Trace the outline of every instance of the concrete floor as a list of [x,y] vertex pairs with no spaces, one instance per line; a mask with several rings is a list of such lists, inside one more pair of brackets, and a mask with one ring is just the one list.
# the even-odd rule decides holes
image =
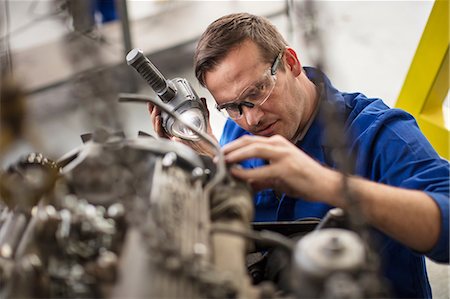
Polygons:
[[[319,1],[320,18],[326,45],[327,73],[337,88],[346,91],[360,91],[369,96],[383,98],[388,105],[394,106],[399,92],[432,6],[432,1]],[[79,135],[91,129],[88,124],[90,115],[81,104],[70,100],[72,87],[64,85],[40,91],[29,95],[29,133],[38,141],[34,146],[52,157],[58,157],[80,144]],[[69,30],[67,26],[61,26],[61,21],[53,18],[37,23],[25,30],[17,31],[34,17],[47,13],[53,6],[53,1],[38,1],[34,10],[30,12],[32,1],[10,1],[12,30],[18,33],[11,36],[11,47],[13,52],[27,51],[35,47],[59,38]],[[213,101],[207,91],[199,86],[194,78],[191,65],[192,45],[186,46],[151,56],[152,62],[159,66],[168,79],[177,76],[187,78],[200,95],[208,98],[208,107],[213,108]],[[298,53],[304,65],[308,65],[312,61],[308,52],[308,46],[303,39],[299,21],[280,16],[272,20],[286,36]],[[144,106],[120,106],[120,118],[125,132],[130,136],[141,130],[152,133],[151,124]],[[449,298],[449,267],[440,265],[427,261],[434,298]],[[129,1],[129,11],[132,19],[144,18],[158,11],[169,11],[173,1]],[[224,121],[214,109],[210,109],[213,117],[213,131],[216,136],[220,136]],[[183,34],[183,28],[160,28],[170,34]],[[144,86],[139,92],[150,93]],[[196,22],[196,16],[189,18],[189,22]],[[200,0],[197,7],[201,12],[202,4]],[[254,6],[258,5],[259,1],[254,1]],[[176,59],[171,54],[175,51]]]

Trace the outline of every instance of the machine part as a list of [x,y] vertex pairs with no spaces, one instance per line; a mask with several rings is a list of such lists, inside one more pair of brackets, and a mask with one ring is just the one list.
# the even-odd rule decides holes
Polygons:
[[0,203],[0,240],[1,238],[1,230],[3,225],[8,218],[10,211],[6,205],[3,205],[1,201]]
[[166,168],[173,166],[177,159],[177,155],[173,152],[168,152],[170,153],[165,154],[162,160],[162,166]]
[[253,230],[258,231],[269,231],[280,234],[287,237],[302,236],[314,230],[320,223],[320,219],[316,218],[305,218],[295,221],[287,221],[265,222],[253,222],[252,225]]
[[[133,151],[138,151],[144,153],[147,155],[163,156],[170,152],[175,153],[178,159],[177,164],[181,167],[192,170],[196,168],[205,169],[206,167],[205,163],[198,155],[198,154],[189,147],[181,143],[177,142],[173,142],[168,140],[158,139],[157,143],[154,139],[147,138],[137,138],[135,139],[125,140],[124,151],[127,153]],[[132,161],[128,162],[126,163],[133,163]],[[212,166],[211,164],[207,166]]]
[[0,257],[7,259],[13,259],[20,242],[22,236],[28,224],[28,219],[24,214],[20,213],[12,213],[10,218],[2,228],[1,235],[2,237],[0,241]]
[[294,253],[293,260],[294,264],[293,269],[293,284],[299,297],[304,298],[323,296],[322,292],[324,285],[333,274],[340,273],[351,275],[361,272],[364,268],[366,255],[365,254],[365,248],[361,238],[355,233],[351,231],[342,229],[331,228],[315,231],[306,235],[298,241]]
[[[152,298],[273,298],[312,297],[347,296],[341,287],[343,281],[372,290],[370,294],[377,294],[378,284],[368,284],[375,275],[363,269],[364,260],[348,248],[359,243],[340,230],[332,234],[334,238],[323,236],[328,230],[320,230],[310,234],[305,234],[318,224],[315,219],[286,230],[288,223],[277,225],[278,232],[266,230],[268,226],[254,224],[252,231],[253,208],[252,195],[248,186],[232,178],[224,166],[222,153],[217,149],[218,163],[206,156],[202,157],[183,144],[170,141],[150,138],[125,139],[110,135],[106,132],[94,134],[93,138],[65,157],[59,165],[61,169],[49,191],[35,195],[37,204],[26,214],[7,208],[7,212],[2,212],[3,224],[0,228],[0,240],[5,240],[13,218],[22,215],[30,217],[25,230],[18,234],[19,245],[6,251],[8,258],[0,257],[0,294],[2,298],[105,298],[110,299],[129,297]],[[271,252],[262,254],[247,268],[246,254],[256,245]],[[295,255],[290,255],[295,246],[291,235],[307,240],[308,246],[297,246]],[[351,265],[345,262],[348,256],[359,261]],[[37,162],[44,160],[36,155],[31,160]],[[30,181],[37,182],[35,174],[31,173]],[[258,284],[254,286],[251,277],[258,278]],[[268,272],[267,265],[272,265],[272,272]],[[361,288],[351,292],[354,297]],[[294,279],[297,284],[287,284]]]
[[265,255],[261,252],[255,252],[253,253],[247,254],[246,259],[246,264],[248,273],[249,273],[252,280],[252,284],[254,285],[262,282],[265,278],[265,272],[266,262]]
[[133,192],[133,176],[130,169],[123,165],[121,161],[120,148],[122,146],[120,142],[116,143],[115,142],[104,144],[97,143],[92,141],[85,144],[76,158],[63,168],[63,173],[65,173],[71,187],[78,196],[85,198],[89,198],[93,204],[102,205],[107,207],[115,201]]
[[[248,186],[241,182],[239,182],[228,176],[221,185],[216,186],[211,195],[211,220],[216,221],[222,219],[238,219],[247,224],[250,224],[253,217],[254,210],[253,209],[252,195]],[[248,230],[251,227],[243,227]]]
[[325,230],[316,231],[303,237],[297,244],[295,251],[295,262],[299,269],[303,272],[314,277],[322,278],[327,276],[334,272],[341,271],[352,272],[357,270],[364,264],[365,254],[365,250],[363,244],[357,234],[348,230],[338,229],[323,229]]
[[32,207],[40,200],[43,195],[51,190],[59,173],[59,169],[54,161],[47,158],[42,154],[32,152],[18,161],[14,164],[10,166],[6,172],[0,172],[0,195],[5,204],[12,209],[26,214],[30,213]]
[[236,292],[235,297],[240,298],[258,298],[261,294],[261,290],[253,286],[247,270],[246,254],[250,247],[250,244],[245,232],[250,230],[250,224],[254,214],[252,199],[250,191],[247,185],[230,178],[223,184],[218,185],[212,193],[211,202],[211,219],[213,223],[212,233],[211,237],[212,249],[214,253],[213,259],[213,263],[216,269],[226,274],[234,287]]
[[351,225],[351,223],[349,223],[349,219],[348,216],[343,209],[339,208],[334,208],[329,210],[325,216],[315,229],[320,230],[326,228],[343,228],[350,229]]
[[94,272],[92,274],[100,280],[104,282],[104,283],[108,282],[112,283],[116,281],[117,277],[117,273],[118,257],[114,252],[103,249],[98,257],[95,264]]
[[350,275],[346,273],[335,273],[330,276],[326,281],[324,285],[324,293],[323,298],[336,299],[353,299],[364,298],[364,293],[361,287],[355,279]]
[[[216,276],[210,266],[209,228],[210,224],[208,199],[204,196],[202,181],[191,181],[191,170],[185,169],[179,166],[175,154],[169,152],[163,157],[157,158],[155,162],[151,180],[153,186],[147,199],[142,197],[143,202],[132,212],[138,221],[131,227],[124,244],[123,258],[121,272],[133,268],[133,275],[129,279],[129,273],[119,273],[119,278],[112,292],[112,298],[127,297],[168,298],[196,298],[203,297],[206,289],[213,293],[215,289],[220,289],[222,281],[218,278],[211,281],[207,280]],[[209,277],[203,273],[210,273]],[[207,297],[213,297],[208,293]]]
[[[245,256],[248,249],[248,240],[242,236],[241,236],[223,231],[214,231],[211,237],[212,249],[213,253],[214,251],[213,262],[215,269],[224,274],[234,290],[234,297],[239,298],[260,298],[260,290],[257,288],[252,286],[252,282],[247,272]],[[217,225],[224,226],[234,230],[241,230],[246,227],[246,224],[238,219],[225,219],[227,218],[213,222]]]
[[7,283],[9,282],[15,265],[13,260],[0,257],[0,292],[1,298],[5,298],[6,289],[8,285]]

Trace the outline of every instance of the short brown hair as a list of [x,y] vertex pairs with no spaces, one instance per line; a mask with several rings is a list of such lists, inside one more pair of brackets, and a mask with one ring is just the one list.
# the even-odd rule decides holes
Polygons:
[[206,72],[210,71],[221,62],[228,52],[246,40],[251,40],[257,45],[261,52],[262,58],[268,62],[272,63],[275,58],[288,44],[273,24],[267,18],[246,13],[234,13],[222,17],[210,24],[202,35],[197,45],[194,55],[194,61],[195,75],[202,86],[205,86],[204,77]]

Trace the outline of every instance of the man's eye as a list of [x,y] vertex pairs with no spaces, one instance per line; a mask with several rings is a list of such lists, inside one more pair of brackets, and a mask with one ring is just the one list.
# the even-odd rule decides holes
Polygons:
[[264,92],[268,87],[269,86],[269,82],[266,80],[265,80],[261,82],[256,85],[256,89],[260,92]]
[[234,104],[227,106],[225,109],[229,112],[234,112],[239,111],[239,107],[238,104]]
[[254,87],[250,88],[246,94],[245,99],[247,100],[251,100],[259,97],[260,96],[262,91],[264,91],[264,89],[261,89],[261,86],[252,86]]

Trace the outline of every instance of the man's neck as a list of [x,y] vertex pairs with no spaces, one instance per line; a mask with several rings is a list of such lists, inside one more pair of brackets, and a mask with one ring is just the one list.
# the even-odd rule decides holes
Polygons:
[[295,144],[302,140],[308,131],[312,124],[317,114],[318,108],[319,108],[320,98],[321,93],[320,91],[321,89],[312,82],[310,80],[309,82],[311,85],[310,93],[309,94],[311,99],[308,111],[306,112],[307,118],[306,123],[303,124],[305,125],[300,125],[292,140],[294,144]]

